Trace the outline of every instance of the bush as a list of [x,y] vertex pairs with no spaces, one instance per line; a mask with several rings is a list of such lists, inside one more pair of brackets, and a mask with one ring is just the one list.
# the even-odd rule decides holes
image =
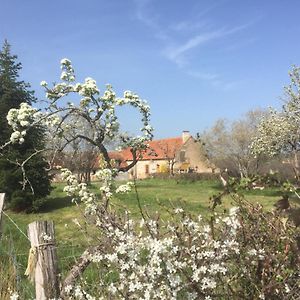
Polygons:
[[40,209],[46,201],[46,199],[44,198],[37,198],[31,193],[26,191],[18,190],[12,194],[9,206],[11,210],[18,212],[23,211],[27,213],[40,211]]
[[[80,286],[68,288],[70,299],[76,299],[76,293],[90,298],[89,294],[105,299],[121,299],[124,294],[129,299],[272,299],[298,299],[300,284],[299,272],[300,264],[299,248],[297,242],[300,232],[293,222],[276,212],[265,212],[261,205],[250,204],[236,194],[231,194],[235,206],[227,212],[218,214],[213,212],[210,218],[203,218],[179,207],[174,207],[169,213],[168,222],[156,216],[146,215],[141,211],[143,219],[137,222],[131,219],[128,212],[125,219],[112,210],[105,210],[105,203],[98,205],[95,228],[91,237],[95,237],[97,231],[100,235],[101,243],[81,256],[98,266],[99,280],[96,287],[92,282],[85,282]],[[79,197],[86,205],[86,213],[91,211],[91,197],[86,186],[76,184],[70,174],[67,189],[73,197]],[[91,214],[89,220],[94,220],[95,216]]]

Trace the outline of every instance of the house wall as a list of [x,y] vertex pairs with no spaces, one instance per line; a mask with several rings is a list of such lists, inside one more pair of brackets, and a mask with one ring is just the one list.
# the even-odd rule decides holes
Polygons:
[[[152,174],[154,174],[160,172],[162,166],[167,165],[168,167],[168,162],[169,161],[160,159],[161,160],[142,160],[138,161],[134,167],[130,170],[129,171],[130,177],[134,177],[136,178],[143,179],[148,177]],[[128,164],[132,163],[128,160]]]
[[[185,144],[181,148],[176,155],[174,167],[175,173],[179,171],[182,163],[188,163],[188,166],[198,173],[208,173],[212,172],[212,169],[208,167],[204,160],[206,160],[201,150],[201,145],[194,140],[193,138],[189,138]],[[163,166],[169,166],[168,160],[160,159],[154,159],[152,160],[140,160],[129,172],[130,177],[142,179],[146,178],[153,174],[160,172],[163,168]],[[184,152],[184,158],[182,153],[180,152]],[[132,161],[128,161],[129,165]]]
[[[206,162],[206,158],[204,157],[201,144],[197,142],[192,138],[190,138],[181,148],[176,155],[176,161],[177,161],[174,166],[174,170],[179,169],[181,164],[185,162],[188,163],[190,168],[194,169],[194,172],[201,173],[211,173],[212,169],[207,166]],[[182,161],[183,154],[180,153],[184,151],[184,158],[186,158]]]

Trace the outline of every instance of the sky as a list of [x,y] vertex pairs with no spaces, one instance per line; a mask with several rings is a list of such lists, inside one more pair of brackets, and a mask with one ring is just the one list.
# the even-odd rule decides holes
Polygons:
[[[39,99],[44,99],[44,93],[39,83],[43,80],[50,82],[59,82],[60,70],[59,62],[63,58],[68,58],[72,61],[78,80],[82,81],[87,77],[93,77],[102,91],[107,83],[111,84],[120,97],[126,89],[134,91],[142,98],[147,100],[151,108],[152,116],[152,124],[155,129],[155,138],[179,136],[183,130],[188,130],[193,134],[210,128],[219,117],[234,121],[250,110],[272,106],[278,108],[282,105],[283,87],[289,83],[288,72],[293,64],[300,65],[300,28],[299,19],[300,1],[296,0],[283,1],[279,0],[163,0],[53,0],[49,1],[35,0],[0,0],[0,41],[8,40],[23,66],[21,78],[30,83]],[[128,108],[119,114],[126,130],[133,132],[141,127],[138,116]]]

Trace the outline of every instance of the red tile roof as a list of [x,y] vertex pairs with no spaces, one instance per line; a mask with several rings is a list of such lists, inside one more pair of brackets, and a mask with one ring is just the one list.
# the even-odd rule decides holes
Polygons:
[[[150,141],[148,144],[149,146],[147,150],[142,152],[140,160],[162,159],[173,158],[176,153],[181,147],[183,143],[182,137],[178,137],[174,138],[170,138]],[[121,161],[129,161],[133,159],[132,154],[129,147],[118,152],[117,151],[109,152],[109,156],[113,159]]]

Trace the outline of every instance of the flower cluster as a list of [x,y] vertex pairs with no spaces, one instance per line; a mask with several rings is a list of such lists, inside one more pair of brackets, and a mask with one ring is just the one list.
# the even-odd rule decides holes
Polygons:
[[275,156],[283,150],[290,145],[288,141],[293,139],[292,133],[298,131],[290,121],[287,115],[278,112],[270,108],[269,114],[262,119],[258,126],[257,130],[258,134],[253,140],[250,146],[253,154],[258,155],[262,153],[266,153],[270,156]]
[[13,143],[17,143],[21,144],[24,142],[24,138],[26,134],[26,130],[30,127],[31,123],[35,120],[38,114],[37,110],[33,108],[29,105],[26,103],[21,103],[19,109],[10,109],[7,115],[7,119],[8,123],[12,128],[15,131],[11,134],[10,141]]
[[[63,59],[61,62],[63,72],[61,76],[62,82],[55,85],[50,89],[46,82],[42,80],[41,84],[46,90],[46,95],[50,102],[49,111],[58,110],[58,100],[63,97],[67,96],[72,93],[78,94],[82,97],[78,107],[70,102],[66,111],[66,115],[71,114],[78,117],[82,117],[84,121],[89,123],[91,128],[94,132],[94,141],[103,140],[104,136],[112,139],[119,134],[119,123],[116,114],[116,107],[120,106],[129,105],[138,109],[141,115],[141,120],[143,124],[141,131],[144,134],[140,137],[127,139],[123,146],[140,147],[144,147],[143,143],[151,139],[153,135],[153,129],[150,123],[150,108],[145,100],[141,100],[138,95],[129,91],[126,91],[123,98],[118,98],[111,85],[107,85],[102,96],[95,80],[89,77],[82,83],[74,83],[75,77],[74,70],[69,59]],[[64,120],[68,118],[63,116]]]
[[[66,194],[72,197],[72,202],[81,202],[85,204],[85,215],[95,215],[96,211],[99,206],[99,202],[94,194],[89,191],[86,183],[79,183],[75,175],[73,175],[71,171],[63,167],[61,170],[62,179],[67,182],[64,188],[64,192],[68,193]],[[101,193],[103,199],[107,201],[111,199],[114,193],[118,193],[122,194],[130,192],[134,183],[128,182],[117,187],[115,185],[114,178],[117,171],[114,169],[104,168],[97,171],[96,176],[100,180],[100,185],[99,189]]]
[[[177,206],[167,222],[158,219],[144,218],[140,221],[133,220],[129,216],[125,219],[115,217],[115,213],[105,208],[98,201],[99,209],[95,210],[96,218],[95,226],[100,230],[103,245],[92,252],[85,252],[85,258],[99,265],[99,277],[97,293],[93,294],[83,286],[79,287],[68,286],[69,299],[84,299],[84,297],[97,297],[101,299],[139,299],[143,300],[158,299],[216,299],[221,295],[225,295],[229,300],[238,297],[254,298],[287,297],[295,294],[300,287],[300,278],[294,266],[295,253],[285,253],[282,249],[294,249],[290,245],[294,241],[284,236],[287,224],[283,226],[276,215],[265,214],[260,206],[250,206],[232,207],[226,215],[214,213],[210,221],[200,215],[194,216],[189,214],[182,208]],[[109,183],[114,182],[112,172],[105,169],[97,174],[103,181]],[[267,238],[274,230],[278,236],[271,240]],[[276,290],[268,290],[268,286],[273,284],[277,286]],[[120,186],[118,190],[127,191],[127,187]],[[261,234],[254,228],[260,228]],[[262,277],[259,282],[256,277]],[[278,279],[274,278],[275,271]]]
[[116,193],[118,193],[122,194],[127,193],[131,191],[134,184],[132,183],[134,182],[128,182],[128,183],[121,185],[118,187],[117,186]]

